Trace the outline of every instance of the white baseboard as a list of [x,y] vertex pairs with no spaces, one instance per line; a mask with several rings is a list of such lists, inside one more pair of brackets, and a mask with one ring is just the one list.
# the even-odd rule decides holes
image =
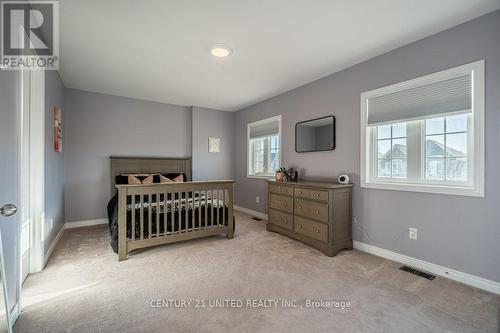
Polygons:
[[59,241],[62,235],[65,228],[64,224],[60,229],[58,233],[50,246],[44,256],[44,266],[46,265],[55,247]]
[[104,219],[106,218],[102,219],[88,220],[83,221],[67,222],[65,223],[64,228],[67,229],[82,227],[91,226],[97,225],[108,224],[108,219]]
[[11,327],[12,328],[19,317],[20,313],[19,308],[19,303],[17,303],[11,311],[9,315],[9,316]]
[[404,255],[381,248],[357,241],[353,241],[353,245],[355,249],[398,262],[420,269],[424,270],[433,274],[445,277],[462,283],[468,285],[491,292],[496,294],[500,294],[500,283],[485,279],[480,277],[455,270],[418,259]]
[[268,220],[268,215],[264,213],[263,213],[240,206],[234,205],[234,209],[236,210],[252,216],[260,218],[264,220]]

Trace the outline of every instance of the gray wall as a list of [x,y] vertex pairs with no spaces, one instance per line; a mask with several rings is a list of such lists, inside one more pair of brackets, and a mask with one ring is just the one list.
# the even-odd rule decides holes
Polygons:
[[191,155],[191,108],[88,92],[66,88],[65,93],[64,133],[65,206],[66,222],[107,218],[106,206],[110,197],[110,168],[109,155],[186,157]]
[[[62,154],[54,152],[54,125],[53,110],[54,106],[58,106],[62,109],[63,125],[64,132],[64,119],[65,114],[64,101],[64,87],[60,78],[56,71],[45,71],[45,155],[44,168],[45,178],[44,183],[45,199],[45,225],[44,230],[45,234],[44,251],[46,254],[48,249],[63,226],[65,221],[64,206],[64,145]],[[64,133],[63,134],[63,145],[64,143]]]
[[[234,125],[235,113],[210,109],[194,106],[192,109],[192,146],[193,168],[193,180],[222,180],[234,178]],[[208,153],[208,137],[221,137],[221,153]]]
[[[18,81],[17,79],[18,71],[0,70],[0,172],[3,178],[0,188],[0,207],[8,203],[12,203],[18,205],[18,182],[17,142],[17,105],[18,91],[17,87]],[[10,311],[15,303],[18,290],[18,280],[16,271],[19,267],[17,257],[17,253],[19,238],[19,214],[6,218],[0,216],[0,228],[2,240],[6,277],[5,281],[8,291]],[[0,295],[3,296],[3,291]],[[3,297],[0,301],[3,302]]]
[[[267,200],[261,200],[261,204],[255,204],[255,196],[266,197],[266,182],[246,177],[246,123],[276,115],[282,114],[283,143],[282,164],[302,168],[301,176],[311,179],[322,178],[332,179],[344,172],[351,174],[354,183],[359,184],[360,124],[360,93],[373,89],[482,59],[486,61],[485,169],[486,187],[484,198],[396,191],[354,188],[354,212],[359,222],[353,225],[354,239],[400,253],[495,281],[500,282],[500,266],[497,261],[500,250],[500,219],[497,208],[500,196],[500,175],[497,170],[500,163],[499,111],[500,107],[500,10],[416,42],[237,112],[236,117],[236,203],[241,206],[264,212]],[[294,126],[296,122],[331,114],[336,115],[337,145],[336,151],[297,154],[294,150]],[[410,226],[419,228],[419,241],[409,241],[407,234]]]

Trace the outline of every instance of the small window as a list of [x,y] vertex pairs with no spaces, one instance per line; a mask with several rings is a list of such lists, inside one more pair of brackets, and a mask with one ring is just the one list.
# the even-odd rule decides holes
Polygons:
[[247,130],[248,138],[248,169],[247,176],[252,177],[263,177],[268,178],[274,175],[275,170],[279,168],[281,159],[280,157],[281,151],[281,116],[277,116],[248,124]]
[[484,196],[484,149],[483,145],[484,113],[484,61],[473,63],[361,94],[361,187],[478,196]]

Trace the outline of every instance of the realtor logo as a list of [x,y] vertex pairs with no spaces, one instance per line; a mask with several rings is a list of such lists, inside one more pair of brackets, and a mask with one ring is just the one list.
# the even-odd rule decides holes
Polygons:
[[0,64],[2,69],[19,70],[17,69],[56,70],[59,68],[58,60],[59,54],[59,38],[58,1],[1,1],[1,45]]

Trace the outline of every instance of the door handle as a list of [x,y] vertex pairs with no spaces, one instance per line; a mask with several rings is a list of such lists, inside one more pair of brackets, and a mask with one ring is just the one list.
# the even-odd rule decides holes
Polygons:
[[4,217],[9,217],[17,213],[17,207],[13,204],[6,204],[0,208],[0,215],[2,215]]

